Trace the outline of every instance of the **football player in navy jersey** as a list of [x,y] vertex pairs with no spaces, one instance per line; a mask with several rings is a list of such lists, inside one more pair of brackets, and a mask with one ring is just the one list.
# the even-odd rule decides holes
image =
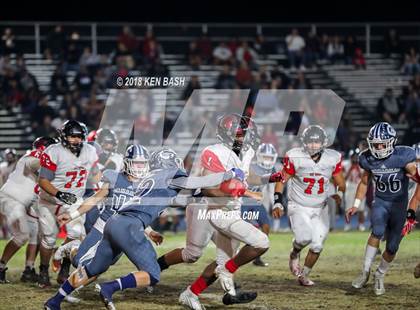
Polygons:
[[386,122],[376,123],[370,130],[367,139],[369,149],[361,153],[359,157],[359,163],[364,172],[358,186],[353,207],[346,211],[346,219],[348,223],[351,216],[356,213],[361,202],[365,196],[369,182],[373,177],[375,185],[375,197],[371,213],[371,219],[372,231],[366,246],[362,273],[352,282],[352,286],[359,289],[365,286],[369,279],[371,266],[378,251],[380,241],[386,232],[386,248],[382,255],[381,261],[374,275],[374,291],[377,296],[385,293],[384,282],[384,277],[398,250],[403,231],[409,229],[406,224],[415,219],[415,212],[411,209],[407,210],[408,202],[408,190],[409,176],[416,178],[417,174],[416,163],[416,155],[413,148],[405,146],[395,146],[397,138],[394,128]]
[[106,271],[123,252],[136,267],[138,271],[129,274],[116,280],[95,285],[107,309],[115,309],[112,300],[112,296],[115,291],[144,286],[155,285],[160,280],[160,269],[154,248],[144,235],[144,229],[148,226],[168,207],[174,204],[174,199],[182,189],[194,189],[215,186],[243,174],[241,170],[235,169],[202,177],[189,177],[183,168],[182,161],[173,150],[163,149],[152,154],[149,163],[151,171],[147,176],[142,179],[136,190],[135,196],[130,200],[122,205],[114,215],[109,218],[104,228],[103,236],[97,248],[95,255],[89,263],[84,266],[80,266],[70,275],[68,279],[60,288],[56,295],[49,299],[43,307],[47,310],[58,310],[63,299],[77,288],[87,285],[96,279],[98,275]]

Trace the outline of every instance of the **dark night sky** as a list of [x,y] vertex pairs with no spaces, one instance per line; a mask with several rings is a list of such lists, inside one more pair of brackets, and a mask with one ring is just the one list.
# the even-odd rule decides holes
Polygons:
[[[225,6],[230,1],[197,1],[178,1],[134,0],[130,1],[122,0],[84,1],[61,0],[53,1],[36,0],[31,2],[19,1],[2,3],[2,8],[0,12],[0,20],[41,21],[100,21],[165,22],[276,22],[340,22],[419,21],[420,1],[395,1],[391,3],[385,0],[379,2],[353,0],[341,1],[320,1],[290,0],[270,1],[265,4],[261,1],[250,0],[237,1]],[[118,5],[112,5],[115,1]]]

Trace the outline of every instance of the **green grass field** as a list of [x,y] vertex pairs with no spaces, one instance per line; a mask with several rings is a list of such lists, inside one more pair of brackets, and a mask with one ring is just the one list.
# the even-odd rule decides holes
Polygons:
[[[246,265],[237,272],[236,280],[247,290],[254,290],[258,292],[258,298],[252,303],[244,305],[228,306],[232,309],[397,309],[420,309],[420,279],[413,279],[413,268],[420,260],[420,231],[416,231],[403,240],[397,257],[386,277],[385,283],[387,292],[384,296],[376,297],[373,292],[372,279],[366,288],[359,291],[352,289],[350,283],[360,270],[366,241],[368,233],[350,232],[352,233],[337,232],[331,233],[318,263],[312,273],[312,279],[316,282],[316,286],[311,288],[300,287],[288,269],[288,256],[292,235],[288,233],[270,235],[271,247],[263,258],[270,264],[267,268]],[[197,277],[205,265],[211,261],[215,254],[215,248],[212,244],[198,263],[190,265],[185,264],[172,267],[163,273],[161,281],[152,295],[142,289],[136,289],[116,293],[114,298],[117,309],[148,309],[152,310],[175,309],[182,309],[178,304],[178,294]],[[42,309],[43,302],[55,292],[57,288],[54,273],[53,289],[42,290],[33,285],[19,283],[19,279],[24,263],[24,253],[22,249],[9,264],[8,277],[11,283],[0,286],[0,309]],[[79,305],[64,303],[62,309],[103,309],[103,305],[91,285],[82,290],[77,297],[83,298]],[[217,282],[201,296],[202,303],[209,309],[219,309],[226,308],[221,302],[222,290]],[[124,257],[98,280],[105,281],[126,274],[134,269],[131,263]],[[174,235],[166,235],[164,243],[156,249],[159,255],[177,247],[184,246],[184,234]],[[4,249],[5,241],[0,241],[0,249]],[[378,257],[375,266],[379,263]]]

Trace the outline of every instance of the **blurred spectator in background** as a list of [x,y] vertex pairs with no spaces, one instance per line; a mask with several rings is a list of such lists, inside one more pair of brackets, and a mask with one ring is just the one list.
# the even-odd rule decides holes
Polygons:
[[214,63],[215,65],[228,64],[233,64],[232,53],[231,49],[227,46],[225,42],[220,42],[220,44],[214,49],[213,54]]
[[417,73],[420,73],[419,56],[415,48],[411,47],[408,52],[404,55],[404,62],[402,67],[401,70],[404,74],[409,75],[413,75]]
[[240,46],[236,49],[236,59],[238,63],[246,62],[248,66],[252,68],[256,68],[256,62],[258,58],[258,56],[254,49],[253,49],[249,46],[247,41],[243,40],[245,41],[242,41]]
[[311,83],[310,83],[309,79],[306,78],[304,73],[301,71],[300,70],[297,74],[297,75],[292,84],[294,89],[311,89],[312,87]]
[[298,66],[301,69],[305,69],[304,64],[304,58],[303,60],[304,54],[305,40],[299,35],[298,31],[295,27],[285,39],[287,47],[289,61],[291,70],[295,70]]
[[148,66],[153,65],[160,56],[163,52],[161,45],[158,43],[154,36],[153,31],[150,29],[147,31],[144,39],[142,48],[143,50],[144,63]]
[[355,55],[357,44],[356,46],[356,42],[354,36],[350,35],[348,35],[344,44],[344,58],[345,64],[351,64],[353,63],[353,59]]
[[12,148],[7,148],[2,155],[4,156],[2,156],[5,160],[0,163],[0,187],[6,182],[10,174],[15,170],[16,164],[18,160],[18,156],[16,150]]
[[66,71],[77,71],[79,68],[79,61],[81,54],[80,41],[79,43],[80,36],[77,32],[73,32],[70,37],[65,54],[66,67]]
[[31,113],[32,127],[35,129],[42,125],[46,116],[50,116],[50,119],[54,119],[55,115],[56,114],[54,109],[49,105],[48,98],[46,95],[42,95],[40,99],[32,114]]
[[199,49],[200,54],[200,58],[204,63],[208,63],[212,56],[212,51],[213,49],[212,44],[210,40],[207,35],[207,34],[204,33],[197,41],[198,51]]
[[117,45],[120,49],[120,47],[124,47],[128,52],[128,53],[132,54],[136,51],[137,51],[139,47],[139,43],[135,35],[129,26],[124,26],[122,30],[122,31],[118,37],[117,41]]
[[82,66],[86,67],[89,73],[93,75],[94,74],[95,74],[97,69],[99,68],[101,59],[99,55],[95,54],[92,53],[91,48],[87,46],[88,47],[84,47],[83,52],[81,56],[79,61],[79,65]]
[[56,128],[52,126],[52,117],[49,115],[45,115],[42,121],[42,122],[43,123],[36,127],[35,133],[34,133],[36,137],[45,136],[53,137],[57,136],[57,132]]
[[27,70],[26,67],[23,67],[19,74],[20,80],[20,84],[23,92],[26,93],[30,91],[32,89],[39,90],[39,85],[34,75]]
[[244,62],[241,62],[240,66],[237,70],[235,80],[236,78],[236,81],[241,88],[249,88],[252,82],[253,78],[252,74],[248,66],[247,62],[243,61]]
[[215,88],[220,89],[232,89],[234,88],[236,83],[235,80],[234,76],[231,73],[230,67],[228,65],[224,65],[223,68],[222,72],[219,75],[216,82],[215,87]]
[[357,48],[356,47],[355,52],[353,59],[353,63],[355,67],[355,69],[366,69],[366,61],[361,48]]
[[386,57],[390,57],[392,53],[393,54],[397,54],[400,55],[401,53],[400,39],[395,29],[390,29],[386,35],[385,36],[385,53]]
[[308,36],[306,40],[305,53],[305,65],[309,67],[313,67],[317,64],[316,63],[319,58],[320,48],[320,40],[316,33],[316,31],[312,29],[308,34]]
[[198,70],[202,60],[201,59],[201,53],[198,47],[198,45],[196,41],[192,41],[191,43],[190,41],[189,47],[187,53],[189,64],[194,70]]
[[5,28],[4,32],[1,38],[0,52],[7,55],[11,54],[16,52],[15,39],[15,37],[13,33],[11,28],[7,27],[8,28]]
[[50,86],[50,93],[51,99],[55,100],[57,95],[64,95],[69,89],[69,87],[64,69],[62,65],[57,65],[52,76],[51,75]]
[[3,79],[2,86],[2,90],[5,97],[5,104],[7,109],[11,109],[19,107],[23,103],[24,95],[20,83],[19,78],[15,71],[10,67],[6,67],[5,72]]
[[83,98],[89,97],[91,88],[92,88],[93,80],[91,74],[90,74],[85,66],[81,66],[80,69],[76,75],[74,79],[73,83],[77,88],[80,92],[81,97],[85,97]]
[[402,110],[402,106],[396,97],[394,96],[392,88],[387,88],[383,96],[379,100],[377,106],[377,112],[379,119],[383,120],[387,122],[392,123],[400,121],[401,114]]
[[49,54],[54,57],[53,58],[57,59],[61,59],[63,56],[65,50],[66,44],[66,37],[62,29],[62,25],[58,25],[56,26],[55,26],[54,30],[49,33],[47,37],[46,44],[46,51],[43,51],[47,54]]
[[264,56],[268,54],[270,52],[268,44],[265,40],[264,36],[260,34],[258,34],[254,42],[254,49],[258,55],[260,55]]
[[265,143],[272,143],[275,148],[277,152],[278,150],[278,145],[279,147],[278,140],[279,140],[276,135],[271,124],[269,124],[265,126],[264,131],[262,137],[262,142]]
[[319,59],[321,63],[323,63],[327,62],[328,56],[328,49],[329,39],[328,35],[324,33],[321,38],[320,40],[319,49]]
[[153,65],[149,67],[148,74],[148,76],[162,77],[166,77],[169,76],[169,71],[166,65],[163,64],[161,59],[159,58],[158,58]]
[[329,41],[327,49],[327,54],[330,61],[333,64],[340,60],[343,60],[344,56],[344,46],[341,41],[340,37],[336,35],[337,36],[331,37],[330,36]]

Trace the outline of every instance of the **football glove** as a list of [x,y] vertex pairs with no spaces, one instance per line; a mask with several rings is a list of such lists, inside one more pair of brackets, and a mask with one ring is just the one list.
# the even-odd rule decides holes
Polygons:
[[57,199],[66,204],[71,205],[76,203],[77,202],[77,198],[75,194],[58,191],[55,196]]
[[414,210],[412,209],[408,209],[407,212],[407,219],[402,231],[402,236],[405,236],[411,232],[411,231],[418,222],[416,220],[416,215]]

